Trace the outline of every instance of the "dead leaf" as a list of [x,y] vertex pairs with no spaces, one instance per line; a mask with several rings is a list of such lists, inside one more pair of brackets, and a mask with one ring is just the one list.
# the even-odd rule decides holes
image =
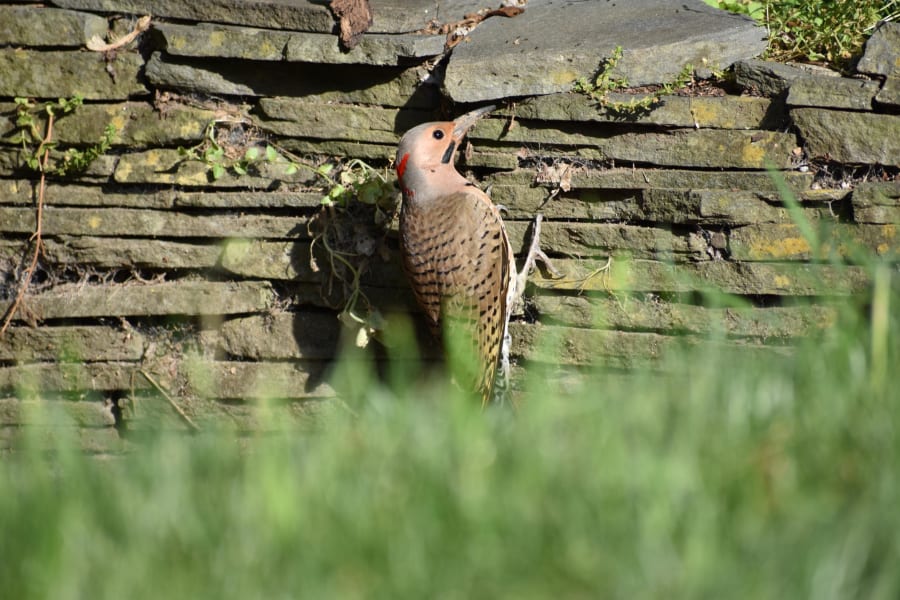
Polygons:
[[339,19],[341,45],[348,50],[354,48],[359,42],[362,36],[371,26],[373,22],[373,14],[368,0],[331,0],[330,7],[335,17]]

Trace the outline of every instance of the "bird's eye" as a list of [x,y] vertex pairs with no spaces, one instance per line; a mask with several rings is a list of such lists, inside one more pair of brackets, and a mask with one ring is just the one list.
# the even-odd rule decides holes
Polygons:
[[443,131],[439,130],[435,130],[433,133],[433,137],[438,140],[443,139],[444,135]]

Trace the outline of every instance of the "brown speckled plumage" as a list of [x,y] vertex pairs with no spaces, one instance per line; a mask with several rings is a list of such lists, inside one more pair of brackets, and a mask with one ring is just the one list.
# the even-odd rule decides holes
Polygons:
[[397,157],[397,169],[404,198],[400,216],[401,249],[404,267],[416,297],[434,333],[440,335],[449,322],[465,328],[463,338],[477,358],[477,372],[464,375],[472,389],[486,402],[491,398],[508,317],[507,303],[511,276],[511,249],[500,214],[487,195],[456,172],[453,162],[458,145],[465,133],[483,111],[467,114],[453,122],[429,123],[410,130],[401,141]]

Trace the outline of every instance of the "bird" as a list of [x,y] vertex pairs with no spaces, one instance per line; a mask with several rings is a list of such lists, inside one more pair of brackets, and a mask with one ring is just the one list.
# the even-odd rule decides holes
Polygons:
[[504,398],[509,384],[509,318],[517,283],[515,259],[499,209],[487,194],[460,174],[454,164],[462,140],[478,120],[496,107],[487,106],[466,113],[452,121],[430,122],[418,125],[405,133],[399,143],[394,164],[402,196],[399,223],[399,239],[403,268],[432,333],[449,345],[448,330],[462,342],[459,350],[475,360],[461,373],[454,373],[457,384],[479,396],[483,405]]

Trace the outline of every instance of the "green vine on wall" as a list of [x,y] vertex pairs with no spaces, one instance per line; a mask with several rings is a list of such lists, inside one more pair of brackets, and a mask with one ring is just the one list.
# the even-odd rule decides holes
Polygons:
[[593,80],[583,77],[578,79],[574,85],[574,91],[588,95],[608,111],[626,116],[633,116],[650,111],[666,96],[671,95],[679,89],[687,85],[692,81],[694,68],[691,64],[685,65],[672,81],[664,83],[657,89],[645,96],[636,97],[628,101],[613,101],[608,98],[610,93],[628,88],[629,84],[626,77],[616,77],[612,74],[623,56],[623,50],[621,46],[616,46],[611,56],[603,61],[600,69]]
[[[24,165],[31,170],[40,173],[36,210],[35,229],[27,242],[33,245],[30,260],[21,277],[16,295],[5,314],[0,330],[0,338],[4,335],[21,305],[43,252],[43,214],[47,174],[63,176],[84,172],[95,159],[108,150],[117,131],[113,125],[107,125],[99,142],[83,150],[72,148],[67,149],[54,169],[50,163],[50,153],[58,146],[54,139],[54,126],[57,118],[74,113],[83,103],[83,97],[76,96],[72,98],[61,98],[54,102],[47,102],[41,105],[28,98],[18,97],[14,99],[16,110],[16,128],[12,137],[13,142],[22,146]],[[46,119],[45,133],[41,135],[38,118],[42,116]]]

